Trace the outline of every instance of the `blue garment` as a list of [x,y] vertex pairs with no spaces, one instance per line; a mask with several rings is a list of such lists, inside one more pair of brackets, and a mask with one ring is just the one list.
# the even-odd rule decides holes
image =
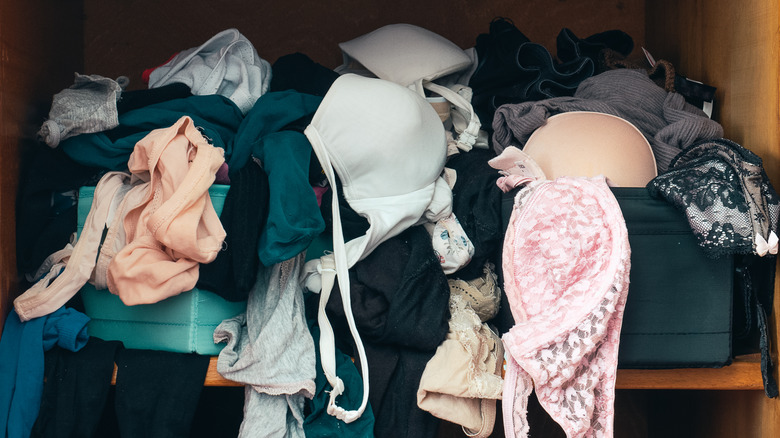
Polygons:
[[321,97],[289,90],[263,94],[247,114],[233,142],[232,155],[228,163],[229,168],[233,170],[242,167],[252,156],[260,160],[268,176],[269,192],[268,217],[260,235],[258,254],[263,265],[270,266],[289,259],[306,249],[314,238],[323,232],[325,225],[314,192],[309,181],[309,169],[312,152],[312,147],[305,135],[295,128],[304,128],[308,123],[299,122],[314,115],[321,101]]
[[0,431],[2,437],[15,438],[28,438],[37,417],[40,406],[44,381],[44,352],[57,345],[71,351],[77,351],[86,345],[88,338],[86,325],[90,318],[75,310],[62,307],[52,314],[22,323],[13,308],[6,320],[2,338],[0,338]]
[[[305,117],[312,117],[323,98],[290,90],[286,91],[272,92],[262,95],[245,117],[231,141],[230,155],[226,157],[231,173],[243,167],[252,155],[258,158],[257,154],[262,153],[264,138],[270,134],[285,130],[293,123]],[[306,122],[301,128],[305,128]]]
[[72,137],[61,142],[60,146],[67,155],[80,164],[112,170],[126,170],[129,157],[138,141],[155,129],[170,127],[184,115],[190,116],[201,131],[216,146],[225,149],[226,159],[230,156],[229,146],[243,119],[243,114],[233,102],[221,95],[205,95],[175,99],[154,104],[130,111],[119,116],[119,126],[111,130],[90,134],[84,134]]

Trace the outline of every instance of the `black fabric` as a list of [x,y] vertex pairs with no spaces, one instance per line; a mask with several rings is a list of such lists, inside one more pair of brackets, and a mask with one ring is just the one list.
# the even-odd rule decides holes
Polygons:
[[674,85],[675,91],[683,95],[687,102],[701,109],[704,102],[713,102],[717,88],[712,86],[691,80],[681,75],[677,74],[674,78]]
[[189,436],[191,427],[209,364],[209,357],[193,354],[186,354],[147,350],[133,350],[127,349],[118,351],[116,359],[117,369],[115,408],[120,435],[124,438],[169,438]]
[[91,337],[86,345],[77,352],[72,352],[56,346],[45,354],[45,380],[40,411],[32,430],[31,437],[63,438],[70,437],[89,437],[96,436],[111,385],[111,378],[114,367],[114,358],[123,345],[119,341],[104,341],[98,338]]
[[269,191],[268,177],[264,169],[254,162],[250,162],[234,173],[231,177],[231,186],[226,196],[220,219],[226,234],[222,250],[212,263],[201,265],[197,287],[214,292],[229,301],[242,301],[247,299],[250,289],[254,286],[259,265],[258,248],[260,232],[264,228],[268,213]]
[[557,37],[556,42],[557,57],[560,61],[565,63],[584,58],[590,59],[596,68],[594,75],[604,71],[604,66],[603,57],[604,51],[609,50],[614,54],[624,57],[628,56],[632,51],[634,47],[633,39],[626,33],[620,30],[609,30],[595,34],[583,39],[578,38],[571,29],[563,28]]
[[[417,407],[416,394],[424,367],[447,335],[449,315],[449,286],[433,250],[430,236],[422,226],[415,226],[382,243],[370,254],[350,269],[350,292],[353,314],[367,354],[370,383],[370,401],[375,417],[375,433],[377,437],[415,437],[434,436],[439,421]],[[326,307],[336,335],[337,343],[351,340],[337,284]],[[340,344],[339,348],[346,352],[351,349]]]
[[244,392],[244,387],[204,387],[198,405],[189,438],[238,437],[240,426],[243,420]]
[[[426,351],[434,351],[444,339],[448,330],[449,308],[449,286],[433,250],[430,236],[422,226],[415,226],[382,243],[370,254],[350,269],[350,292],[353,313],[362,337],[370,342]],[[327,306],[327,310],[343,318],[343,309],[337,283]]]
[[[531,41],[509,20],[498,18],[490,23],[488,33],[479,34],[476,39],[475,48],[477,52],[477,68],[470,78],[468,85],[473,88],[475,92],[485,90],[495,86],[504,86],[520,79],[520,73],[517,69],[516,58],[518,47]],[[483,125],[490,124],[483,121]]]
[[585,40],[579,40],[569,31],[568,38],[561,37],[560,41],[565,49],[566,59],[557,61],[544,46],[532,42],[516,28],[512,20],[497,18],[490,23],[489,32],[478,36],[476,40],[477,66],[469,81],[469,85],[473,90],[472,105],[482,123],[482,128],[492,132],[492,123],[495,111],[500,105],[565,96],[572,96],[580,83],[595,73],[595,62],[587,56],[592,49],[605,43],[610,38],[596,39],[592,44]]
[[503,244],[504,230],[501,220],[501,200],[503,193],[495,182],[500,176],[497,170],[488,165],[487,161],[495,156],[492,151],[480,149],[473,150],[451,156],[445,166],[457,171],[457,179],[453,189],[453,212],[475,248],[474,255],[469,263],[449,277],[471,280],[482,276],[485,262],[490,260],[495,266]]
[[117,102],[117,111],[119,115],[137,109],[150,105],[170,100],[192,96],[191,89],[189,86],[183,83],[172,83],[161,87],[128,91],[121,92],[120,98]]
[[289,89],[293,89],[299,92],[321,96],[325,95],[334,81],[339,77],[339,74],[328,68],[311,60],[308,56],[302,53],[297,52],[291,54],[285,55],[277,59],[272,66],[272,77],[270,85],[270,91],[280,91]]
[[370,367],[369,375],[370,385],[369,402],[375,416],[374,436],[378,438],[412,437],[417,438],[436,437],[440,420],[428,412],[419,408],[416,402],[417,392],[423,372],[427,363],[432,357],[432,353],[424,351],[404,350],[391,346],[367,343],[365,347]]
[[[504,289],[503,254],[503,242],[502,249],[499,253],[496,268],[497,281],[502,290],[498,312],[488,323],[494,327],[499,335],[506,333],[516,324],[510,308],[508,299]],[[502,229],[505,233],[510,219],[514,203],[514,197],[518,189],[516,189],[501,195],[501,213]]]
[[[349,204],[344,196],[344,192],[339,188],[338,192],[339,198],[339,210],[344,241],[347,242],[355,238],[365,235],[370,226],[367,218],[354,211]],[[324,232],[330,234],[332,233],[332,221],[333,217],[332,210],[332,202],[333,190],[328,190],[323,195],[320,210],[326,226]],[[340,183],[336,175],[337,180],[336,184],[340,187]]]
[[733,320],[734,340],[734,350],[735,354],[761,353],[761,366],[764,391],[768,397],[773,398],[778,396],[778,386],[772,373],[774,365],[770,349],[769,327],[767,319],[773,308],[774,296],[773,298],[776,265],[777,257],[759,257],[755,255],[741,255],[736,257],[736,270]]
[[35,150],[21,176],[16,208],[16,240],[21,243],[16,246],[18,271],[23,274],[35,272],[43,261],[51,254],[61,249],[69,242],[71,234],[76,231],[77,213],[75,203],[75,194],[82,185],[94,185],[103,172],[101,169],[85,166],[74,161],[59,149],[53,149],[43,144],[35,144]]

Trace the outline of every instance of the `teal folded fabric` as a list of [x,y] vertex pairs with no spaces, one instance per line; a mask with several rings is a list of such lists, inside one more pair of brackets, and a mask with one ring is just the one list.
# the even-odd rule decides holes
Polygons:
[[[262,160],[264,145],[264,138],[270,134],[285,130],[295,130],[294,122],[311,117],[316,111],[322,99],[321,97],[298,92],[291,90],[283,91],[267,93],[260,97],[242,122],[231,142],[229,154],[225,154],[229,169],[233,172],[243,167],[252,155]],[[301,127],[301,131],[309,122],[305,122]]]
[[287,91],[267,93],[260,97],[253,108],[248,112],[233,141],[228,166],[231,172],[241,168],[253,157],[259,161],[269,178],[269,200],[267,221],[261,231],[258,247],[258,255],[262,265],[271,266],[293,257],[307,248],[313,239],[326,228],[314,192],[309,181],[309,168],[312,152],[311,144],[302,132],[323,98],[287,89]]
[[69,157],[81,164],[113,170],[126,170],[129,157],[138,141],[155,129],[170,127],[184,115],[190,116],[201,131],[215,146],[225,149],[226,159],[230,153],[230,145],[243,119],[243,114],[233,102],[219,94],[218,95],[194,96],[166,101],[130,111],[119,116],[119,126],[111,130],[95,133],[78,135],[62,141],[59,145]]
[[324,231],[325,223],[318,206],[316,196],[308,180],[309,164],[312,148],[306,137],[301,133],[294,131],[281,131],[264,137],[253,149],[253,154],[261,160],[269,178],[269,200],[267,221],[260,235],[258,250],[260,261],[267,267],[293,257],[307,248],[313,239]]

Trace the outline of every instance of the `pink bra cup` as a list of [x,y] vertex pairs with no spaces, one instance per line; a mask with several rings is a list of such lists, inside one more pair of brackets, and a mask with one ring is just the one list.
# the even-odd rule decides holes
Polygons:
[[541,404],[571,437],[612,436],[614,411],[614,387],[619,337],[628,286],[630,251],[625,223],[618,205],[603,177],[587,178],[582,177],[530,183],[517,194],[503,249],[505,290],[516,325],[502,337],[507,353],[507,368],[503,398],[504,423],[507,436],[526,437],[529,430],[526,418],[527,399],[533,387]]

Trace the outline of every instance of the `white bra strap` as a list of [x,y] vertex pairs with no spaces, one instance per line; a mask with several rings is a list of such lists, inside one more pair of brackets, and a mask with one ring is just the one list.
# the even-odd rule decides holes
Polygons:
[[[343,393],[345,389],[343,381],[336,375],[335,354],[335,343],[333,331],[325,312],[325,307],[330,296],[336,276],[336,264],[331,254],[321,258],[321,265],[319,269],[322,285],[318,315],[318,321],[320,328],[320,342],[321,364],[325,375],[328,381],[332,386],[327,408],[327,413],[347,423],[351,423],[361,416],[367,406],[368,388],[367,374],[363,375],[364,381],[363,401],[359,409],[355,411],[348,411],[336,405],[336,398]],[[364,350],[356,330],[352,332],[356,339],[360,356],[361,367],[364,373],[367,373],[367,369]],[[351,310],[346,311],[348,321],[351,331],[354,326],[354,320]]]
[[[333,388],[331,392],[327,410],[328,414],[334,416],[347,423],[354,421],[360,417],[367,407],[369,391],[369,377],[368,364],[365,350],[356,326],[351,306],[350,287],[348,272],[349,267],[341,223],[338,198],[338,190],[334,171],[328,155],[325,151],[317,156],[329,181],[333,194],[332,198],[333,232],[333,253],[320,258],[321,289],[318,313],[318,322],[320,329],[320,349],[321,363],[325,376]],[[363,381],[363,396],[361,406],[356,411],[348,411],[336,405],[336,397],[344,392],[344,382],[336,375],[334,334],[325,310],[334,284],[334,279],[338,281],[343,308],[349,328],[355,342],[361,367],[361,373]],[[321,142],[318,132],[314,129],[307,129],[307,134],[316,136],[317,140]]]
[[478,117],[471,104],[462,96],[456,92],[444,86],[431,82],[424,82],[423,87],[440,95],[457,107],[462,109],[470,114],[470,119],[468,125],[460,135],[457,141],[457,147],[465,151],[470,151],[477,141],[481,124]]

